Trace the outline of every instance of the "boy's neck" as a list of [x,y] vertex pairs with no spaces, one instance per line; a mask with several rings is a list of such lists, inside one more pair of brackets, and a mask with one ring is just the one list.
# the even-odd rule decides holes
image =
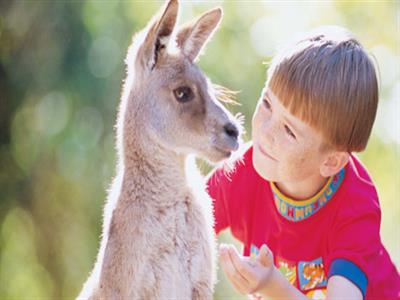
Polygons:
[[279,190],[285,195],[290,198],[294,200],[305,200],[310,198],[317,194],[324,186],[329,179],[322,176],[318,174],[317,176],[307,178],[303,181],[289,182],[277,182],[275,183]]

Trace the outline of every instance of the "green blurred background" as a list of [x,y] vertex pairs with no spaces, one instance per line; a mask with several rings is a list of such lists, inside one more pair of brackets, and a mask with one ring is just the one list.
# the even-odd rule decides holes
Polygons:
[[[102,209],[108,187],[115,172],[114,126],[122,81],[125,75],[123,60],[133,32],[143,28],[162,3],[145,1],[0,1],[0,299],[55,299],[76,297],[93,266],[99,243]],[[221,5],[225,13],[220,29],[212,40],[199,63],[214,82],[241,91],[237,98],[243,105],[229,108],[246,116],[247,141],[250,135],[249,122],[264,83],[266,67],[263,62],[269,60],[279,44],[301,32],[323,24],[336,24],[349,28],[376,58],[380,68],[381,95],[379,111],[368,149],[359,155],[370,171],[379,191],[383,215],[381,232],[383,241],[397,266],[400,266],[400,209],[398,189],[400,182],[400,127],[399,123],[400,103],[400,34],[399,25],[400,13],[399,2],[372,1],[276,2],[246,1],[183,1],[180,20],[185,21],[217,5]],[[215,299],[240,298],[220,271]],[[219,239],[236,243],[228,232],[223,232]]]

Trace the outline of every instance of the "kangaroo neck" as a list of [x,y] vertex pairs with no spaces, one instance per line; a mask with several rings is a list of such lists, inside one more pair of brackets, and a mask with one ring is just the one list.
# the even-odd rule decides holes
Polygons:
[[121,196],[129,198],[128,201],[142,201],[146,205],[169,205],[171,201],[175,201],[174,196],[186,186],[186,176],[185,172],[186,156],[177,154],[164,149],[156,148],[146,150],[142,148],[137,147],[125,151],[123,167],[124,172],[121,192]]

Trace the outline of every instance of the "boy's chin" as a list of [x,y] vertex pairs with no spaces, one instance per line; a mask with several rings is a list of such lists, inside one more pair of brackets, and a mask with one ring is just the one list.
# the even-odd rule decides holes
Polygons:
[[276,174],[273,174],[272,170],[266,166],[260,166],[260,163],[259,165],[253,155],[253,164],[254,168],[259,176],[263,178],[263,179],[271,182],[275,182],[279,181],[278,175],[277,177]]
[[271,182],[277,182],[280,180],[278,180],[277,176],[272,176],[272,175],[265,172],[262,173],[258,171],[257,172],[260,176],[261,177],[265,180]]

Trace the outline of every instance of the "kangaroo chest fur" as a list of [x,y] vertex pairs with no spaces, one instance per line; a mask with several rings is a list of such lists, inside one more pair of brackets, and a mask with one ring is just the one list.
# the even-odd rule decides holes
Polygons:
[[[120,268],[128,269],[127,276],[122,280],[126,281],[126,292],[120,295],[136,299],[193,299],[197,297],[207,299],[212,295],[213,271],[213,233],[212,224],[208,219],[212,214],[210,200],[206,195],[196,195],[189,189],[180,192],[174,191],[164,193],[164,195],[141,192],[130,196],[130,201],[118,203],[114,211],[110,226],[109,237],[109,243],[113,243],[117,247],[130,247],[124,253],[129,254],[119,261]],[[165,204],[159,204],[161,198],[168,198]],[[157,203],[153,203],[153,197],[157,197]],[[201,293],[201,297],[194,295]],[[119,225],[113,221],[118,220]],[[121,226],[121,221],[126,224]]]
[[[211,259],[210,246],[202,209],[193,200],[186,197],[183,202],[178,202],[173,206],[159,213],[158,224],[154,222],[154,228],[159,234],[150,236],[149,244],[152,248],[145,276],[150,275],[155,284],[159,284],[159,288],[172,296],[188,296],[184,298],[191,298],[193,283],[197,281],[202,268],[205,270],[211,271],[211,266],[209,260]],[[157,273],[157,268],[161,268],[160,272],[165,272],[165,276]],[[148,287],[152,290],[152,283]],[[208,276],[211,278],[211,272]]]

